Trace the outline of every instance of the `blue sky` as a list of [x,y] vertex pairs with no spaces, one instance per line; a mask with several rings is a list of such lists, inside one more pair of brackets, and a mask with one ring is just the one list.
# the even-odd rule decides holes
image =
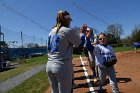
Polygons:
[[72,27],[76,26],[81,27],[82,23],[86,23],[88,26],[96,28],[98,31],[102,32],[106,29],[109,24],[113,24],[117,23],[122,25],[124,30],[124,36],[130,35],[132,30],[133,30],[135,25],[140,24],[140,8],[139,3],[140,5],[140,0],[0,0],[0,25],[8,29],[19,32],[22,30],[22,32],[26,34],[31,36],[42,37],[46,39],[48,34],[50,30],[55,24],[56,19],[56,15],[59,10],[65,10],[69,12],[70,13],[73,20],[71,24]]

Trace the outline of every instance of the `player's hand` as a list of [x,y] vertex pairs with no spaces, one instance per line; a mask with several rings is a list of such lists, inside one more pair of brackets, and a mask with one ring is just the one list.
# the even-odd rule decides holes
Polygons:
[[85,24],[83,24],[81,28],[81,32],[80,30],[81,33],[86,33],[87,29],[87,25]]
[[85,24],[83,24],[82,27],[84,30],[87,30],[87,25]]

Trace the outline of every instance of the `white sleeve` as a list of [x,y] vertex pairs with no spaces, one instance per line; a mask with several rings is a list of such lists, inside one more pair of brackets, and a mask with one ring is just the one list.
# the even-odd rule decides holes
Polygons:
[[76,47],[78,47],[80,45],[81,41],[80,36],[80,32],[78,36],[77,31],[73,30],[69,30],[71,31],[67,31],[69,32],[65,34],[67,34],[67,39]]
[[101,59],[100,56],[101,58],[100,53],[100,49],[98,45],[96,45],[94,49],[95,59],[96,61],[96,65],[101,64],[101,60],[100,62]]

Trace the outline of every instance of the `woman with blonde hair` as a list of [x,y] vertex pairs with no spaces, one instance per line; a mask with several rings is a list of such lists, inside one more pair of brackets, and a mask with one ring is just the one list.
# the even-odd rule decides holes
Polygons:
[[57,15],[56,22],[56,24],[54,28],[53,28],[49,34],[48,45],[48,61],[47,63],[46,70],[52,91],[52,93],[71,93],[72,85],[73,73],[72,58],[73,50],[73,46],[78,47],[81,42],[80,37],[77,33],[77,32],[71,29],[70,28],[70,23],[72,19],[71,20],[70,14],[66,11],[59,11]]

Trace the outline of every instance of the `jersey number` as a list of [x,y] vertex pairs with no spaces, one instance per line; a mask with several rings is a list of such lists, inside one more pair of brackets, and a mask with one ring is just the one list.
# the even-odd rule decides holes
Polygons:
[[50,36],[48,42],[48,49],[51,53],[56,52],[58,52],[58,47],[59,49],[58,42],[60,41],[60,37],[57,35],[52,35],[54,36]]

